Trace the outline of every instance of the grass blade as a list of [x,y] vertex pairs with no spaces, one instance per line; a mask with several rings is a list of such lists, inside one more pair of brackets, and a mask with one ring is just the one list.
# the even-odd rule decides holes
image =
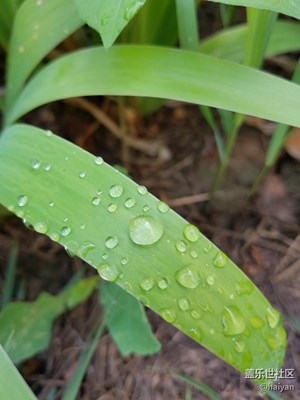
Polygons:
[[198,33],[198,27],[195,2],[194,0],[176,0],[176,8],[178,25],[180,44],[182,48],[186,50],[197,51],[199,42]]
[[8,262],[6,270],[5,282],[4,287],[2,298],[2,309],[10,302],[12,297],[14,286],[16,270],[17,265],[18,249],[18,245],[19,244],[15,243],[12,248],[10,253]]
[[208,386],[203,383],[182,374],[174,374],[174,376],[183,381],[190,384],[200,391],[201,392],[205,394],[212,400],[221,400],[221,397],[212,389]]
[[[278,368],[282,364],[286,343],[285,334],[279,313],[273,309],[263,295],[241,271],[215,246],[194,227],[147,192],[146,188],[139,186],[115,169],[76,146],[48,132],[26,125],[15,125],[8,129],[0,138],[0,179],[1,183],[0,202],[27,221],[40,232],[57,241],[97,269],[102,278],[116,283],[184,332],[235,367],[243,371],[248,368]],[[38,158],[40,162],[40,168],[33,168],[32,162]],[[125,266],[121,262],[125,256],[128,262]],[[68,224],[60,222],[68,216]],[[46,162],[51,168],[43,169]],[[145,204],[149,211],[145,213]],[[162,279],[165,286],[159,284]]]
[[4,400],[5,399],[22,400],[37,400],[36,398],[20,374],[7,355],[4,350],[0,344],[0,398]]
[[180,50],[146,46],[114,46],[108,50],[101,48],[86,49],[63,57],[53,62],[36,74],[24,89],[14,107],[6,117],[6,124],[10,124],[27,112],[43,104],[63,98],[87,95],[133,95],[166,98],[185,101],[230,110],[300,127],[300,116],[296,105],[300,100],[300,86],[260,71],[254,70],[248,67],[204,55]]

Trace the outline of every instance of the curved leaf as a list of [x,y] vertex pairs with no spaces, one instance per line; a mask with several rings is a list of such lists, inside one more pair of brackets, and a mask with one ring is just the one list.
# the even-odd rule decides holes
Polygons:
[[282,365],[285,348],[285,332],[282,326],[279,313],[273,309],[263,295],[242,272],[215,246],[195,228],[141,187],[104,162],[72,144],[48,132],[27,125],[15,125],[6,130],[0,140],[0,201],[38,231],[57,241],[98,269],[102,278],[116,283],[184,332],[235,367],[243,371],[248,368],[278,368]]

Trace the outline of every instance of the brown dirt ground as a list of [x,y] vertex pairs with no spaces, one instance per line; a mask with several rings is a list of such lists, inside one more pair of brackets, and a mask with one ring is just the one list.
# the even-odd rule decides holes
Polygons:
[[[299,163],[283,153],[275,169],[267,176],[256,195],[245,203],[244,198],[263,164],[263,159],[269,138],[256,128],[245,124],[237,141],[226,178],[214,202],[208,202],[208,193],[218,159],[213,137],[196,106],[171,102],[149,117],[142,119],[129,107],[124,108],[128,140],[120,140],[115,136],[120,134],[116,103],[111,99],[96,99],[74,103],[62,102],[43,107],[26,117],[26,121],[54,131],[95,154],[101,154],[108,163],[124,165],[135,180],[147,186],[151,192],[168,202],[179,213],[197,226],[238,264],[285,317],[285,325],[288,335],[288,346],[284,368],[295,368],[296,379],[293,383],[297,390],[279,394],[282,399],[300,399],[300,342],[299,335],[287,317],[288,313],[300,321],[300,237],[299,233],[300,197],[299,181],[300,175]],[[161,352],[150,357],[130,356],[122,358],[108,334],[102,336],[81,388],[79,400],[182,400],[186,399],[203,400],[209,397],[173,376],[173,372],[185,374],[210,386],[224,399],[240,400],[257,399],[257,387],[234,369],[148,310],[147,313],[155,334],[162,344]],[[0,224],[0,285],[4,284],[4,270],[11,247],[16,240],[20,243],[17,282],[26,281],[27,300],[33,300],[42,289],[56,294],[79,268],[85,268],[87,274],[92,274],[93,270],[76,258],[70,258],[58,244],[52,242],[45,236],[28,231],[16,217],[8,217]],[[58,388],[57,400],[73,371],[94,319],[101,314],[96,296],[92,296],[88,301],[57,319],[54,324],[51,344],[48,350],[23,363],[21,371],[41,400],[46,400],[53,388]],[[100,121],[103,116],[95,116],[94,104],[108,115],[109,121]],[[136,142],[143,150],[136,150]]]

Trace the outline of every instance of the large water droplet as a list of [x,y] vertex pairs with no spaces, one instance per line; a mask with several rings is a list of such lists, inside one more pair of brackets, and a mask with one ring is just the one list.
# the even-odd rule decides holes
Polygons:
[[46,223],[39,221],[41,222],[38,222],[34,224],[34,228],[37,232],[45,234],[48,232],[48,227]]
[[107,248],[112,249],[116,247],[118,243],[118,241],[117,237],[111,236],[109,237],[105,240],[105,245]]
[[71,228],[70,228],[66,226],[62,228],[60,232],[60,234],[64,237],[68,236],[71,232]]
[[177,241],[175,247],[176,245],[176,249],[181,253],[183,253],[187,250],[187,246],[185,242],[183,241]]
[[140,284],[141,288],[146,291],[150,291],[153,288],[154,282],[152,278],[146,278],[144,279],[140,282]]
[[96,157],[94,160],[95,164],[98,165],[104,164],[103,163],[103,158],[99,156],[100,157]]
[[39,161],[40,160],[34,159],[31,161],[31,165],[33,169],[39,169],[41,165],[41,162]]
[[95,248],[95,245],[91,242],[89,241],[85,241],[78,247],[77,252],[80,258],[86,258],[89,252]]
[[167,288],[168,286],[168,280],[166,278],[162,278],[158,280],[157,284],[159,288],[163,290]]
[[141,185],[139,186],[138,186],[137,190],[139,194],[144,195],[148,193],[148,191],[146,187]]
[[180,298],[178,301],[178,307],[183,311],[185,311],[189,309],[190,305],[190,301],[186,298]]
[[187,224],[189,225],[186,225],[183,232],[186,239],[192,242],[196,242],[199,239],[200,235],[199,229],[195,226],[191,224]]
[[266,311],[266,316],[268,323],[271,328],[275,328],[277,325],[280,319],[280,315],[278,311],[272,307],[268,307]]
[[176,273],[175,278],[179,284],[187,288],[191,288],[191,289],[195,288],[199,285],[200,281],[196,267],[192,264],[190,264],[180,270]]
[[102,264],[97,267],[97,270],[99,274],[104,280],[111,281],[116,281],[119,275],[119,271],[118,270],[114,265]]
[[176,318],[176,313],[174,309],[170,308],[164,308],[159,311],[160,314],[164,320],[170,323],[174,322]]
[[219,251],[216,255],[213,261],[214,266],[218,267],[216,268],[220,268],[224,267],[227,261],[227,257],[223,252]]
[[169,211],[170,207],[165,202],[161,201],[159,201],[157,205],[158,210],[162,213],[167,213]]
[[261,318],[257,316],[252,316],[254,317],[251,317],[249,321],[251,325],[254,329],[260,329],[264,326],[264,322]]
[[17,202],[18,206],[22,207],[25,206],[28,202],[28,197],[25,195],[21,195],[17,198]]
[[123,187],[119,185],[114,185],[110,188],[109,192],[110,196],[114,198],[116,198],[120,197],[123,193]]
[[225,306],[222,315],[223,331],[226,336],[231,336],[236,335],[241,333],[245,330],[246,324],[244,319],[241,313],[237,307],[235,306]]
[[139,245],[151,245],[157,242],[162,236],[163,232],[163,228],[159,221],[150,216],[143,216],[141,215],[131,220],[129,224],[129,233],[131,240],[135,243]]
[[92,203],[94,206],[98,206],[101,202],[101,198],[97,196],[92,199]]
[[135,206],[136,202],[136,200],[132,198],[128,198],[125,202],[124,204],[126,208],[131,208]]

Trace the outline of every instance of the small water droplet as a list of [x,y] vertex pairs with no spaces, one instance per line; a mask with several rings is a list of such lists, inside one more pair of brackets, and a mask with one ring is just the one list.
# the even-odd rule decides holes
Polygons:
[[121,260],[121,264],[123,265],[127,265],[128,263],[128,259],[125,257],[124,256]]
[[190,289],[196,288],[199,284],[200,282],[197,269],[196,268],[193,264],[190,264],[178,271],[175,276],[176,281],[181,285],[187,288],[192,288]]
[[198,311],[194,310],[192,310],[191,313],[191,317],[194,319],[200,319],[201,315]]
[[25,195],[21,195],[17,198],[17,202],[18,206],[23,207],[28,203],[28,197]]
[[137,190],[139,194],[144,195],[146,195],[148,192],[147,188],[145,186],[141,185],[139,186],[138,186]]
[[95,244],[89,241],[86,241],[81,244],[80,245],[77,249],[77,254],[82,258],[87,258],[88,253],[95,248]]
[[50,171],[51,167],[52,167],[51,164],[47,163],[44,165],[44,169],[46,172]]
[[145,246],[147,245],[151,245],[157,242],[162,237],[163,233],[163,228],[159,221],[150,216],[145,216],[141,215],[141,216],[136,217],[129,222],[129,234],[132,241],[136,244]]
[[24,46],[20,45],[22,46],[19,46],[18,50],[20,54],[23,54],[25,50]]
[[207,284],[211,286],[214,285],[215,281],[214,277],[209,275],[210,276],[207,276],[206,280]]
[[144,212],[148,212],[150,209],[151,208],[147,205],[145,205],[144,207],[143,205],[143,210]]
[[105,241],[105,245],[107,248],[112,249],[116,247],[118,243],[118,241],[117,237],[109,236],[111,237],[108,237]]
[[105,252],[105,253],[102,254],[102,259],[105,260],[109,258],[109,254]]
[[81,224],[80,227],[81,230],[84,230],[86,228],[85,224]]
[[40,233],[46,234],[48,231],[48,227],[46,223],[40,221],[40,222],[35,223],[34,226],[34,230],[35,230]]
[[212,250],[213,246],[210,242],[204,249],[203,248],[204,253],[208,253]]
[[53,207],[55,204],[55,202],[54,201],[50,201],[49,203],[49,207]]
[[60,237],[58,233],[54,233],[50,234],[50,239],[56,242],[58,242],[60,239]]
[[185,242],[183,241],[177,241],[175,247],[176,245],[176,249],[181,253],[183,253],[187,250],[187,246]]
[[60,232],[60,234],[64,237],[68,236],[71,232],[71,228],[70,228],[66,226],[62,228]]
[[269,325],[271,328],[275,328],[279,322],[280,320],[280,315],[278,311],[272,307],[270,307],[272,306],[268,307],[266,311],[266,315],[267,321]]
[[158,280],[157,284],[159,288],[163,290],[167,288],[168,286],[168,280],[165,278],[161,278],[163,279]]
[[191,250],[190,255],[192,256],[190,257],[197,258],[198,256],[198,252],[195,250]]
[[82,170],[79,174],[80,179],[81,178],[84,178],[86,175],[87,174],[83,171]]
[[186,225],[183,232],[186,239],[192,242],[196,242],[199,239],[200,235],[199,229],[195,226],[191,224],[187,224],[189,225]]
[[110,16],[106,15],[105,15],[100,19],[100,23],[103,28],[106,24],[107,24],[109,19],[110,19]]
[[97,190],[97,195],[99,196],[104,192],[100,189]]
[[43,4],[43,0],[36,0],[36,4],[37,6],[41,6]]
[[165,202],[161,201],[159,201],[157,205],[158,210],[162,213],[167,213],[169,211],[170,207]]
[[210,334],[213,335],[215,334],[215,330],[212,328],[210,328],[209,331]]
[[271,335],[267,332],[263,332],[263,336],[268,347],[272,350],[274,350],[280,347],[285,347],[286,343],[286,333],[283,327],[279,326]]
[[141,288],[146,291],[150,291],[153,288],[154,282],[152,278],[145,278],[147,279],[143,279],[140,283]]
[[125,202],[124,204],[126,208],[131,208],[135,206],[136,202],[137,201],[133,198],[128,198]]
[[93,198],[92,201],[92,205],[97,206],[101,203],[101,198],[97,196]]
[[104,280],[111,281],[116,281],[119,275],[119,271],[118,270],[114,265],[102,264],[97,267],[97,270],[99,274]]
[[67,216],[63,218],[63,222],[65,222],[65,224],[68,220],[68,217]]
[[110,196],[114,198],[116,198],[120,197],[123,193],[123,187],[119,185],[114,185],[110,188],[109,192]]
[[251,326],[255,329],[260,329],[264,326],[264,322],[261,318],[257,316],[252,316],[254,317],[251,317],[249,321],[250,321]]
[[183,311],[185,311],[189,309],[190,305],[190,301],[186,298],[180,298],[178,301],[178,307]]
[[[47,131],[46,129],[46,136],[49,137],[53,136],[53,132],[52,131],[48,129]],[[38,23],[35,27],[35,29],[38,29],[39,27]]]
[[99,165],[103,164],[103,158],[99,156],[95,158],[94,161],[96,165]]
[[162,318],[166,321],[170,323],[174,322],[176,318],[176,313],[174,309],[170,308],[171,309],[165,308],[163,310],[162,308],[159,312]]
[[41,165],[41,162],[39,161],[40,160],[34,159],[31,161],[31,165],[33,169],[39,169]]
[[113,213],[116,211],[117,211],[118,207],[117,204],[113,203],[110,203],[107,208],[108,212]]
[[244,351],[245,347],[245,343],[242,341],[234,341],[234,350],[239,353],[242,353]]
[[194,328],[189,329],[187,332],[187,334],[193,338],[197,341],[201,340],[203,335],[199,328],[194,327]]
[[236,335],[241,333],[245,330],[246,324],[244,319],[241,313],[237,307],[235,306],[226,306],[223,311],[222,314],[222,319],[223,329],[224,335],[229,336],[231,336]]
[[227,261],[227,257],[223,252],[219,251],[216,255],[214,259],[213,258],[213,263],[217,268],[221,268],[225,266]]

